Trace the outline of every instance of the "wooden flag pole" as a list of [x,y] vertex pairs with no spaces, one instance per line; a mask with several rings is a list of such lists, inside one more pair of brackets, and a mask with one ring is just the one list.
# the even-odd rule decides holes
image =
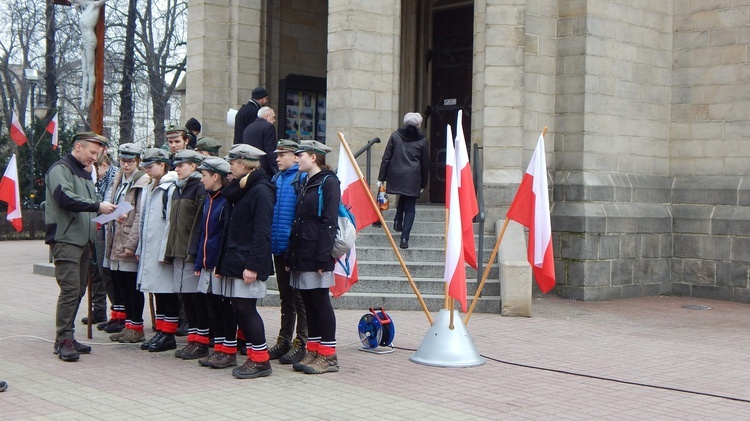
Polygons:
[[496,241],[496,243],[486,266],[481,280],[471,304],[469,310],[466,314],[464,322],[467,325],[476,305],[477,305],[479,296],[480,295],[486,280],[492,267],[492,263],[495,259],[498,252],[500,244],[504,236],[509,221],[510,220],[506,218]]
[[88,294],[87,303],[87,316],[88,320],[87,327],[87,339],[93,339],[92,330],[93,320],[94,322],[92,311],[92,289],[91,266],[90,258],[88,261],[82,263],[88,265],[87,274],[87,290]]
[[[373,208],[375,209],[382,226],[401,266],[422,308],[425,313],[430,324],[433,325],[433,320],[425,303],[414,281],[411,276],[399,251],[383,217],[372,195],[367,194]],[[363,175],[342,133],[338,131],[338,136],[356,172],[359,179],[366,191],[370,191],[369,187],[364,179]]]
[[[500,244],[504,236],[509,220],[510,219],[506,218],[496,241],[496,243],[482,278],[478,287],[471,305],[464,322],[468,325],[471,315],[477,303],[479,295],[481,292],[490,270],[498,252]],[[548,126],[544,126],[541,136],[544,138],[548,129]]]

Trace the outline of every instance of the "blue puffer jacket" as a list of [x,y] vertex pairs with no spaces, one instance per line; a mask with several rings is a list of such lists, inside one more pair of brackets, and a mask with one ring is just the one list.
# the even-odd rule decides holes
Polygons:
[[227,201],[222,194],[222,190],[215,192],[207,192],[202,215],[197,256],[195,260],[194,270],[199,271],[205,268],[210,269],[215,268],[217,263],[220,252],[225,219],[224,214],[224,208]]
[[[276,202],[274,206],[274,212],[272,226],[271,251],[275,255],[282,255],[287,251],[291,227],[295,217],[297,198],[297,193],[293,184],[295,177],[299,173],[298,164],[295,163],[293,166],[286,170],[280,172],[275,176],[276,194]],[[307,174],[301,171],[298,181],[300,185],[304,185],[307,178]]]

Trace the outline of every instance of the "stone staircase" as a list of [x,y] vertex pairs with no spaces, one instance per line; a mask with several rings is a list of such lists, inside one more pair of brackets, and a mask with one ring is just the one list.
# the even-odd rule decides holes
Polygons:
[[[360,278],[348,293],[332,301],[334,308],[366,310],[371,307],[383,307],[387,310],[400,310],[421,311],[421,306],[382,228],[369,227],[361,230],[357,242],[358,265]],[[445,208],[441,205],[418,205],[416,219],[410,236],[409,249],[399,249],[413,280],[430,311],[437,311],[444,306],[445,226]],[[496,262],[491,269],[475,311],[489,313],[500,313],[500,293],[499,272]],[[476,272],[473,268],[466,266],[468,296],[470,305],[478,284]],[[268,280],[268,296],[263,300],[262,305],[278,305],[277,281],[273,278]],[[395,211],[395,202],[393,208],[383,214],[397,246],[400,240],[400,233],[391,230]],[[490,235],[484,235],[484,255],[481,260],[486,263],[490,256],[495,239]],[[479,230],[475,224],[475,233]]]

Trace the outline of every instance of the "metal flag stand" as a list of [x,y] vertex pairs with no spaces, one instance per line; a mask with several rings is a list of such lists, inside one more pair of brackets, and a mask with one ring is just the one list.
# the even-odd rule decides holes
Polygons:
[[431,366],[456,368],[482,366],[485,362],[478,352],[461,318],[458,310],[454,310],[453,328],[450,327],[451,310],[441,309],[433,324],[427,333],[418,351],[410,356],[410,361],[420,364]]

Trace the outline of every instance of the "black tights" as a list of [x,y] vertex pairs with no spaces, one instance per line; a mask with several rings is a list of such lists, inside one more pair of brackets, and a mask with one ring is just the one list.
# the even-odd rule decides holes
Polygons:
[[123,304],[125,308],[126,318],[132,322],[143,324],[143,313],[145,301],[143,293],[137,289],[137,272],[129,272],[113,270],[111,276],[114,284],[120,291]]
[[206,298],[212,317],[212,324],[213,336],[218,338],[222,337],[231,342],[236,340],[237,318],[229,298],[220,295],[206,294]]
[[183,303],[189,328],[196,328],[201,330],[205,329],[206,330],[210,329],[211,322],[208,310],[208,305],[204,294],[195,292],[197,293],[182,293]]
[[335,342],[336,324],[335,314],[331,304],[328,288],[319,288],[308,290],[299,290],[305,305],[308,329],[308,337],[313,338],[320,337],[322,342]]
[[161,314],[165,316],[165,318],[175,318],[175,319],[179,317],[179,305],[178,294],[174,293],[155,293],[156,309],[156,314]]
[[238,321],[246,340],[253,345],[260,345],[266,343],[264,324],[262,319],[257,310],[257,299],[253,298],[232,298],[231,301],[237,317]]

